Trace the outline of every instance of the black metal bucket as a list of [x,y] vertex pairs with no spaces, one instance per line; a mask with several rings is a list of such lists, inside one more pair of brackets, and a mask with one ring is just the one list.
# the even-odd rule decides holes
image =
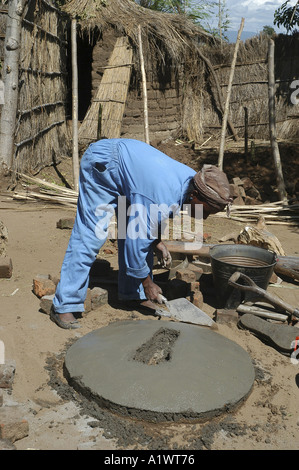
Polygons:
[[266,291],[276,263],[276,254],[265,249],[249,245],[239,245],[227,244],[215,246],[210,249],[211,265],[212,269],[214,286],[217,292],[218,304],[219,308],[235,309],[242,301],[252,301],[256,300],[255,293],[245,292],[228,285],[228,280],[234,272],[238,271],[248,276],[260,287]]

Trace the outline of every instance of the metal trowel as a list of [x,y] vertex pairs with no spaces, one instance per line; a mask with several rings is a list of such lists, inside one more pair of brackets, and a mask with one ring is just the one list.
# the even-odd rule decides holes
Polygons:
[[213,325],[216,329],[216,323],[205,313],[185,298],[180,298],[168,301],[164,296],[160,295],[161,302],[165,305],[166,309],[162,308],[156,310],[156,313],[161,316],[175,319],[181,322],[191,323],[199,325],[212,327]]

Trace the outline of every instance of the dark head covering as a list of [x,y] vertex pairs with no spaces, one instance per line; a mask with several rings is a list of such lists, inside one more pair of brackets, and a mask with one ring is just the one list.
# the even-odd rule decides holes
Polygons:
[[196,188],[205,201],[212,207],[219,211],[223,210],[226,206],[231,204],[233,200],[230,193],[230,188],[228,180],[226,174],[222,171],[215,165],[206,164],[193,178],[194,184]]

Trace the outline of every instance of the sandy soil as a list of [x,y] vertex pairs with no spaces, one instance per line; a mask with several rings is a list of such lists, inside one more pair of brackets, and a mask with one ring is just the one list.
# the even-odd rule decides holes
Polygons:
[[[61,217],[74,216],[74,211],[60,206],[14,201],[9,193],[1,193],[0,218],[9,231],[7,254],[13,260],[13,276],[9,279],[0,279],[0,338],[5,344],[6,360],[15,360],[16,371],[12,390],[4,390],[4,406],[17,407],[21,418],[28,419],[30,435],[13,443],[16,449],[67,450],[85,449],[100,450],[132,449],[167,450],[172,449],[199,450],[203,449],[222,450],[257,450],[298,449],[299,435],[298,401],[299,397],[299,365],[291,362],[290,358],[283,355],[247,331],[241,330],[234,324],[219,324],[218,333],[236,342],[250,354],[256,371],[256,378],[252,391],[243,404],[237,409],[205,422],[155,424],[125,418],[97,408],[69,387],[63,373],[63,360],[65,352],[72,342],[93,330],[124,319],[138,320],[144,318],[142,314],[117,308],[115,289],[109,290],[109,304],[85,314],[80,321],[82,326],[80,330],[68,331],[58,328],[40,308],[40,301],[32,291],[32,280],[38,274],[49,274],[58,276],[70,234],[69,230],[57,229],[56,224]],[[298,254],[298,228],[281,225],[273,225],[268,228],[277,236],[288,255]],[[209,243],[217,242],[224,234],[239,230],[244,226],[240,223],[211,217],[205,223],[204,230],[212,235]],[[280,288],[270,287],[271,291],[294,306],[299,306],[299,283],[283,281]],[[101,251],[101,257],[106,259],[117,269],[115,246],[110,255]],[[203,310],[212,316],[215,308],[205,301]],[[157,321],[155,317],[145,317]]]

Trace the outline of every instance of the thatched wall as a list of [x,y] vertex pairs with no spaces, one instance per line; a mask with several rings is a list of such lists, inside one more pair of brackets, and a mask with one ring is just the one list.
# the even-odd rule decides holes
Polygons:
[[[261,35],[240,43],[239,51],[234,76],[230,104],[230,117],[239,136],[244,136],[245,114],[244,107],[248,109],[248,120],[249,124],[248,135],[250,139],[269,139],[268,108],[268,36]],[[291,93],[295,90],[290,87],[292,81],[299,77],[299,35],[288,36],[280,35],[275,37],[275,47],[276,111],[277,137],[281,139],[290,139],[299,137],[298,117],[299,119],[298,106],[291,103]],[[234,44],[229,44],[221,50],[219,48],[209,49],[206,53],[212,62],[224,97],[226,93],[234,47]],[[210,86],[206,86],[204,97],[204,132],[209,133],[220,134],[221,126],[221,118],[215,110],[212,98]]]
[[66,57],[67,53],[64,28],[65,22],[52,0],[31,0],[26,7],[22,28],[20,68],[19,112],[17,118],[18,122],[16,132],[15,142],[16,148],[13,165],[15,170],[36,172],[43,167],[57,161],[68,152],[69,143],[67,138],[66,115],[65,109],[67,96],[66,81]]
[[[15,145],[12,168],[16,172],[23,172],[36,173],[42,168],[58,161],[69,152],[69,142],[66,120],[67,86],[66,88],[67,70],[66,64],[67,52],[66,33],[65,29],[66,21],[60,10],[56,7],[54,0],[31,0],[26,3],[23,15],[21,38],[18,109],[15,133]],[[5,35],[5,26],[1,28],[2,39],[2,55]],[[4,21],[0,15],[0,28]]]

